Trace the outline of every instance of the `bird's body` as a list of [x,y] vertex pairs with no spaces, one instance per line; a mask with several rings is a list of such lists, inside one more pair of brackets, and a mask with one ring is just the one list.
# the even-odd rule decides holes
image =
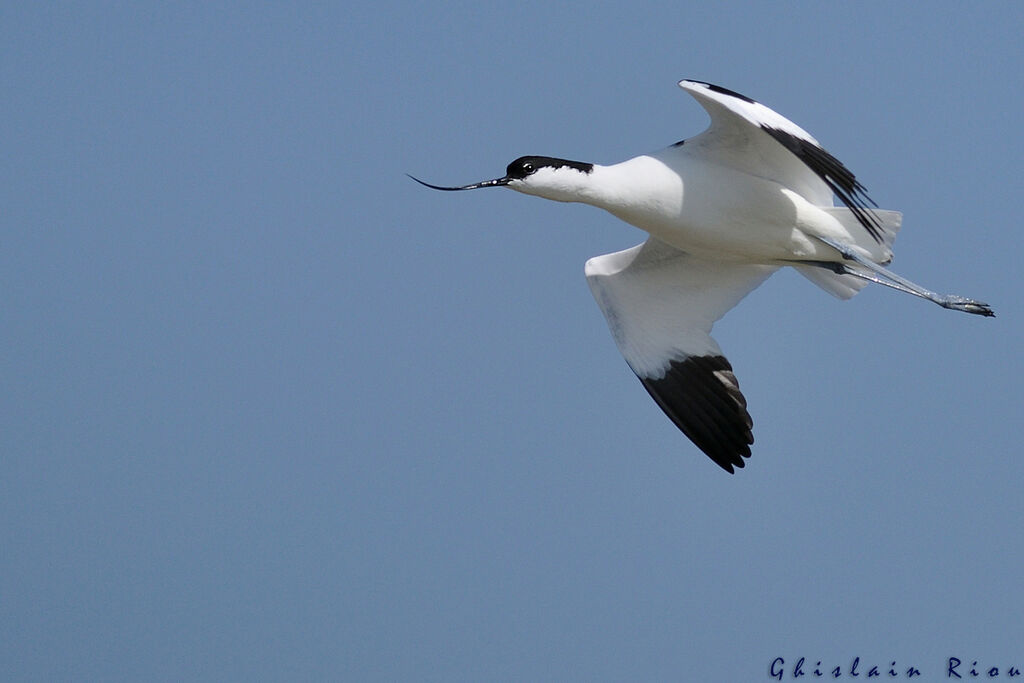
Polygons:
[[[696,81],[680,81],[680,87],[692,94],[711,115],[711,126],[700,136],[609,166],[539,156],[523,157],[509,164],[505,177],[453,189],[424,184],[443,191],[499,186],[557,201],[586,203],[605,210],[651,235],[645,243],[627,250],[590,259],[585,268],[587,279],[621,352],[646,389],[678,427],[719,465],[731,473],[750,453],[752,423],[732,369],[710,334],[712,324],[781,266],[792,266],[833,295],[849,299],[870,280],[927,299],[945,307],[983,315],[993,315],[987,304],[956,296],[935,294],[883,268],[892,260],[892,243],[901,222],[901,213],[875,209],[855,176],[802,129],[765,106],[724,88]],[[846,206],[834,206],[833,195],[838,196]]]
[[[717,164],[702,163],[691,155],[685,143],[609,166],[595,165],[585,177],[574,178],[563,172],[564,181],[553,193],[546,187],[546,196],[561,201],[586,203],[601,208],[664,242],[688,253],[716,260],[768,263],[810,259],[827,260],[840,258],[834,250],[808,238],[808,234],[820,234],[855,243],[864,242],[868,235],[852,235],[834,218],[779,182]],[[522,192],[535,195],[528,186]]]

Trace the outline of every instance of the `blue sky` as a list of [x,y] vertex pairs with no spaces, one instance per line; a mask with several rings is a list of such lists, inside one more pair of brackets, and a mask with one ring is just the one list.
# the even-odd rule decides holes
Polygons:
[[[948,658],[1024,669],[1020,558],[1024,553],[1019,282],[1024,10],[1019,3],[622,3],[383,3],[281,5],[9,4],[0,11],[0,74],[3,90],[0,274],[0,677],[11,680],[768,680],[771,661],[907,666],[938,679]],[[987,299],[998,318],[966,316],[875,286],[841,303],[790,271],[773,276],[715,328],[749,402],[757,438],[748,468],[730,477],[697,451],[661,414],[619,356],[582,277],[586,258],[639,243],[642,234],[595,210],[495,190],[444,196],[411,183],[405,172],[445,185],[496,177],[514,157],[535,153],[609,164],[701,132],[706,114],[674,84],[684,77],[713,81],[760,100],[799,123],[856,172],[880,206],[905,212],[893,268],[927,287]]]

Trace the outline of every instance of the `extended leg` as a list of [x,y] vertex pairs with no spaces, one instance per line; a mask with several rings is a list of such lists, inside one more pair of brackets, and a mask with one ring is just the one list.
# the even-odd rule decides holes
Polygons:
[[815,236],[818,240],[835,249],[840,253],[844,260],[851,261],[872,272],[866,272],[837,263],[842,273],[851,275],[929,300],[945,308],[986,316],[995,316],[989,305],[975,300],[955,295],[941,295],[926,289],[904,278],[860,255],[845,245],[828,238]]

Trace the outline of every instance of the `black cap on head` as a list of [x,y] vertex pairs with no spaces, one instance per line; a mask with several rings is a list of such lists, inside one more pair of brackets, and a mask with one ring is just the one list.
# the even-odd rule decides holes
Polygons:
[[429,188],[445,191],[456,191],[476,189],[486,187],[495,187],[507,185],[514,180],[521,180],[531,175],[541,168],[572,168],[587,174],[591,173],[593,169],[593,164],[545,156],[524,156],[515,160],[508,165],[504,177],[463,186],[451,187],[439,186],[428,183],[409,175],[415,181]]

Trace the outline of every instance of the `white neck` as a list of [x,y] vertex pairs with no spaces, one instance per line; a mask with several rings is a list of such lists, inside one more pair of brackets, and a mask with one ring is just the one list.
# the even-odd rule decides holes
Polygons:
[[683,191],[681,176],[661,161],[651,156],[639,156],[621,163],[608,166],[594,165],[591,172],[587,173],[568,167],[556,168],[543,168],[520,182],[508,186],[521,192],[557,201],[586,203],[603,209],[636,226],[647,230],[650,223],[680,215]]
[[543,168],[521,181],[510,183],[509,187],[527,195],[533,195],[558,202],[579,202],[604,209],[617,215],[624,211],[645,207],[650,210],[653,204],[673,203],[682,198],[682,184],[678,174],[661,162],[651,157],[642,156],[609,166],[594,165],[590,174],[570,167],[552,168]]

